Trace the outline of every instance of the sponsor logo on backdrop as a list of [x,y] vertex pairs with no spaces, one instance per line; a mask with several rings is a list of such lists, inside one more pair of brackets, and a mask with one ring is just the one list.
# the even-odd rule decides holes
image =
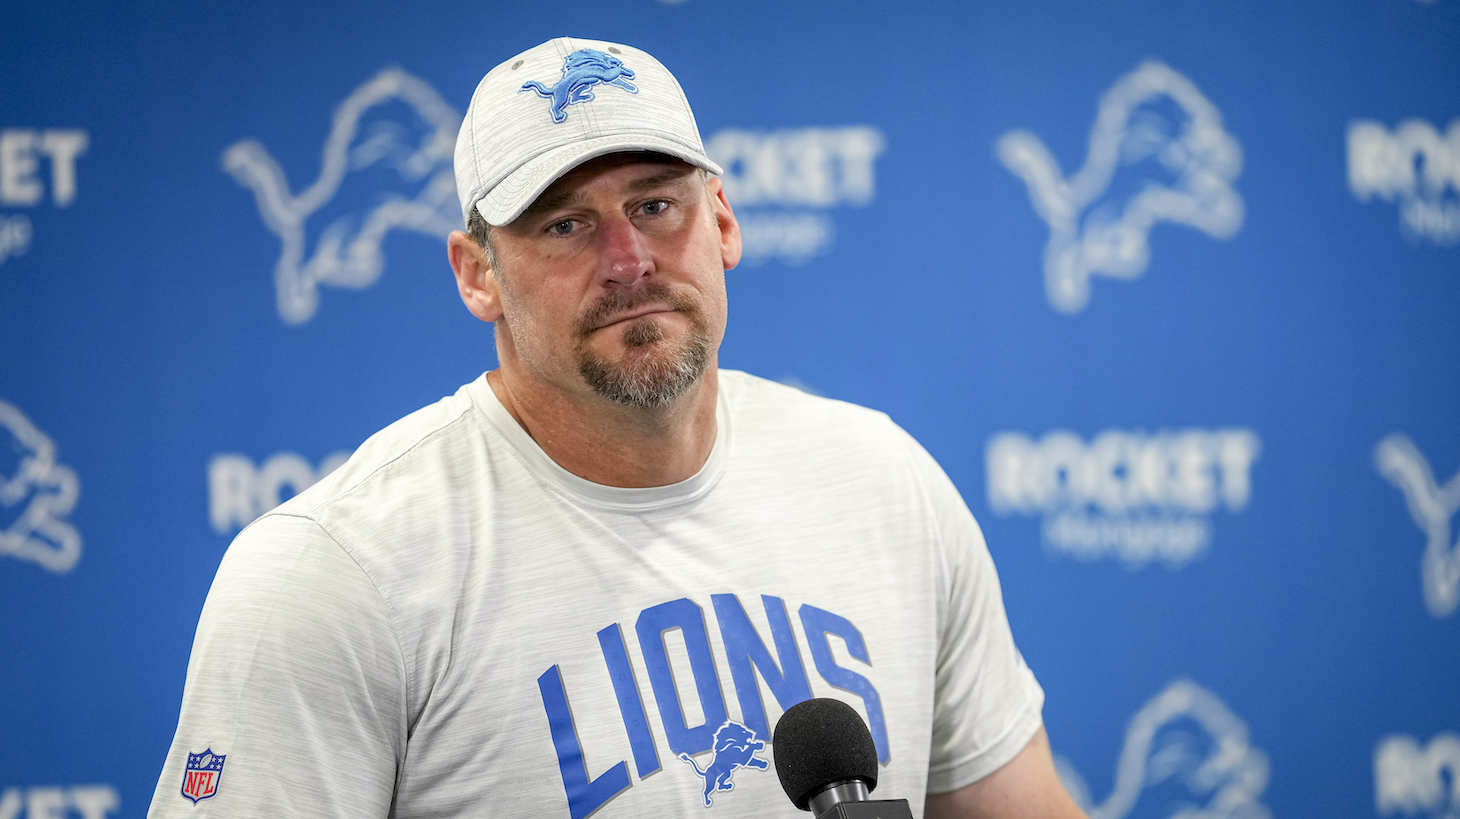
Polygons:
[[1057,429],[1036,440],[1018,431],[994,434],[986,448],[987,500],[996,515],[1042,515],[1042,539],[1047,548],[1087,561],[1111,557],[1134,571],[1157,561],[1177,570],[1204,553],[1212,540],[1212,515],[1220,506],[1235,514],[1245,509],[1251,494],[1250,470],[1261,450],[1257,434],[1249,429],[1185,430],[1150,433],[1112,429],[1099,433],[1088,443],[1072,432]]
[[1454,819],[1460,815],[1460,735],[1447,731],[1436,735],[1425,747],[1413,736],[1391,735],[1381,740],[1374,750],[1375,808],[1380,816],[1394,815],[1430,817],[1434,819]]
[[831,250],[836,233],[833,215],[837,208],[867,206],[875,197],[875,161],[885,148],[885,138],[875,126],[857,125],[764,131],[733,129],[720,130],[706,141],[706,152],[726,171],[722,177],[727,198],[735,210],[742,232],[744,262],[751,265],[773,260],[796,266]]
[[119,809],[120,801],[117,790],[111,785],[94,784],[65,787],[12,787],[0,792],[0,819],[68,819],[77,815],[82,819],[106,819]]
[[12,216],[0,215],[0,264],[10,258],[24,255],[29,250],[34,230],[31,220],[24,214],[16,214]]
[[[62,208],[70,206],[75,200],[77,193],[76,161],[90,145],[87,131],[75,129],[44,129],[0,128],[0,208],[34,208],[48,204]],[[0,213],[0,264],[11,258],[21,256],[29,251],[34,233],[33,223],[25,213]]]
[[1460,507],[1460,470],[1442,486],[1438,485],[1428,462],[1406,435],[1392,434],[1379,442],[1374,453],[1375,463],[1380,473],[1403,492],[1412,518],[1427,538],[1421,564],[1421,577],[1425,604],[1433,617],[1442,618],[1452,614],[1460,604],[1460,544],[1452,524]]
[[1131,720],[1117,764],[1113,791],[1102,803],[1094,804],[1084,779],[1066,759],[1056,756],[1056,767],[1067,790],[1092,819],[1122,819],[1130,817],[1169,819],[1223,818],[1268,819],[1272,811],[1260,801],[1268,783],[1270,767],[1266,754],[1250,744],[1248,727],[1215,694],[1188,680],[1177,680],[1143,706]]
[[1401,227],[1412,236],[1430,241],[1439,246],[1451,246],[1460,240],[1460,118],[1451,121],[1446,132],[1442,133],[1431,123],[1418,119],[1409,119],[1391,131],[1382,123],[1370,120],[1357,120],[1350,123],[1347,134],[1349,188],[1360,203],[1376,199],[1398,205]]
[[34,562],[55,573],[66,573],[74,567],[81,555],[82,541],[78,531],[64,519],[74,508],[79,497],[79,481],[73,469],[57,462],[55,443],[40,430],[15,406],[0,399],[0,435],[8,440],[8,446],[0,446],[0,526],[0,554]]
[[[307,323],[318,310],[320,285],[359,289],[377,282],[386,264],[380,244],[392,231],[405,230],[441,237],[462,226],[452,167],[453,153],[461,118],[427,83],[397,68],[386,69],[351,93],[335,110],[332,127],[323,146],[320,175],[298,194],[293,193],[282,169],[263,144],[251,139],[235,143],[222,154],[222,166],[254,194],[264,224],[279,237],[283,247],[275,269],[278,315],[289,324]],[[348,178],[371,170],[367,190],[346,197],[351,205],[368,204],[368,208],[310,220],[334,199]]]
[[1133,279],[1145,272],[1150,260],[1150,232],[1157,223],[1168,222],[1190,226],[1220,240],[1233,237],[1244,220],[1244,201],[1232,186],[1242,167],[1242,150],[1236,139],[1224,129],[1221,113],[1190,80],[1159,61],[1149,61],[1120,79],[1101,99],[1083,168],[1065,179],[1056,160],[1037,135],[1018,129],[999,138],[996,153],[1004,165],[1026,183],[1035,212],[1049,225],[1050,235],[1044,254],[1045,287],[1051,306],[1064,313],[1083,311],[1091,296],[1091,276]]
[[275,453],[258,465],[245,455],[234,453],[222,453],[214,456],[208,465],[209,515],[211,526],[218,534],[232,534],[268,511],[317,482],[346,461],[352,453],[340,451],[327,456],[317,469],[300,455],[288,451]]

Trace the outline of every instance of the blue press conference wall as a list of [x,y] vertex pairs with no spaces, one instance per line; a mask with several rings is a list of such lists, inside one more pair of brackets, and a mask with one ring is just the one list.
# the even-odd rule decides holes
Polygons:
[[1020,648],[1048,691],[1045,716],[1064,777],[1099,819],[1172,816],[1184,807],[1211,816],[1455,816],[1460,804],[1460,238],[1460,1],[872,3],[623,0],[619,2],[346,4],[6,3],[0,11],[0,463],[0,816],[143,816],[171,736],[195,619],[224,548],[245,521],[318,477],[373,431],[495,365],[490,333],[459,304],[440,238],[459,220],[446,142],[479,77],[499,60],[560,33],[628,42],[659,56],[682,79],[745,229],[747,261],[728,275],[733,311],[721,363],[887,411],[940,459],[986,530]]

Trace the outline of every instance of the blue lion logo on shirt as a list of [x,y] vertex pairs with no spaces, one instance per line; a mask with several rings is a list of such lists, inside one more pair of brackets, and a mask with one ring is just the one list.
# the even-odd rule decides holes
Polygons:
[[737,768],[747,767],[765,770],[769,762],[754,755],[765,747],[765,742],[757,739],[754,731],[738,723],[728,720],[715,732],[713,744],[713,756],[705,769],[701,770],[692,758],[684,753],[678,757],[693,766],[695,770],[704,780],[704,803],[707,808],[712,804],[711,795],[716,791],[730,791],[734,786],[731,777]]
[[594,49],[584,48],[571,53],[565,60],[562,68],[563,78],[550,88],[537,81],[530,81],[522,85],[518,93],[531,89],[540,96],[552,100],[551,113],[554,123],[561,123],[567,119],[566,108],[571,105],[591,101],[595,98],[592,86],[602,83],[615,86],[636,95],[639,89],[628,81],[635,77],[635,73],[626,67],[620,59]]

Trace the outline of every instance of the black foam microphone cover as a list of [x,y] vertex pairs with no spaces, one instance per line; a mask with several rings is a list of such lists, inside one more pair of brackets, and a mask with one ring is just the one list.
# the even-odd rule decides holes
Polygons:
[[778,777],[787,795],[799,809],[807,810],[810,798],[831,784],[856,779],[864,781],[869,791],[877,785],[878,762],[875,744],[865,723],[854,708],[838,700],[826,698],[816,698],[801,702],[786,710],[776,725],[773,734],[774,761]]

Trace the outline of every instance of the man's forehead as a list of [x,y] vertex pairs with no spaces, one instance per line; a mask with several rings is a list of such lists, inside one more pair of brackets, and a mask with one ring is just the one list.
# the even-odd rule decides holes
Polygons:
[[524,211],[519,218],[528,217],[558,207],[571,201],[577,191],[601,175],[628,166],[639,167],[643,172],[629,175],[625,181],[626,186],[636,187],[668,181],[691,175],[699,171],[696,167],[674,157],[650,152],[625,152],[611,154],[588,160],[562,176],[551,185]]

